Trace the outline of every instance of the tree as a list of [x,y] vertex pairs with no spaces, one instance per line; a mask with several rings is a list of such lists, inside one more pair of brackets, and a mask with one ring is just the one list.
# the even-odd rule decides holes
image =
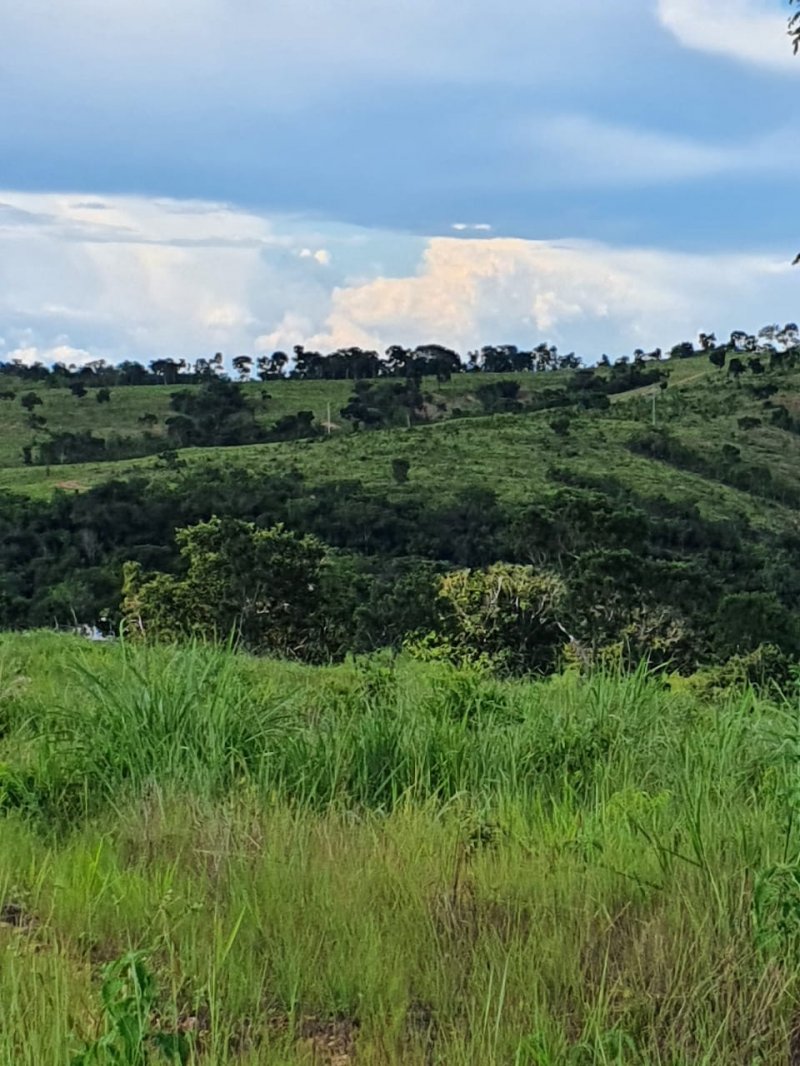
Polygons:
[[243,355],[234,357],[232,361],[233,368],[242,382],[249,380],[252,370],[253,361],[251,357]]
[[725,366],[726,356],[726,348],[722,347],[714,347],[709,352],[709,360],[713,366],[721,369]]
[[675,359],[690,358],[696,354],[692,342],[683,342],[672,347],[669,354],[669,359]]
[[102,387],[96,390],[96,401],[98,404],[109,403],[111,399],[111,390],[107,387]]
[[283,416],[276,422],[270,433],[270,438],[284,440],[308,438],[316,435],[318,431],[314,424],[314,413],[309,410],[303,410],[295,413]]
[[556,619],[566,591],[561,579],[549,573],[538,572],[529,566],[498,563],[482,570],[460,570],[441,577],[438,592],[441,614],[439,637],[445,650],[457,661],[489,661],[495,666],[514,672],[551,670],[567,637]]
[[569,415],[561,414],[550,420],[549,425],[551,429],[557,436],[564,437],[568,436],[571,422]]
[[87,387],[81,382],[73,382],[69,387],[70,391],[77,399],[81,399],[87,395]]
[[246,398],[241,385],[213,375],[195,390],[181,390],[170,395],[170,408],[175,414],[166,421],[168,433],[178,446],[229,446],[257,442],[264,439],[264,432],[255,420],[254,405]]
[[393,458],[391,465],[393,478],[396,483],[403,484],[407,482],[410,468],[410,461],[404,458]]
[[31,413],[36,406],[41,406],[43,402],[40,396],[36,392],[30,391],[23,394],[20,398],[20,402],[22,406],[27,411]]
[[177,383],[180,371],[185,364],[171,359],[159,359],[150,362],[149,366],[152,373],[161,379],[164,384],[173,384]]
[[[795,54],[800,51],[800,12],[796,12],[789,17],[789,34],[792,40]],[[789,0],[790,4],[797,3],[800,7],[800,0]]]
[[227,640],[232,636],[253,652],[313,658],[317,651],[313,639],[320,612],[320,574],[325,556],[324,545],[313,536],[301,536],[278,525],[266,530],[239,519],[214,517],[208,521],[178,530],[175,536],[186,571],[182,578],[163,573],[145,576],[137,563],[125,564],[123,613],[128,633],[150,639],[178,639],[195,636],[211,640]]
[[719,655],[725,658],[738,654],[750,652],[762,644],[772,644],[787,652],[794,653],[798,646],[798,626],[794,614],[781,604],[773,593],[759,592],[744,592],[725,595],[718,604],[713,630],[714,645]]
[[730,360],[728,367],[728,374],[732,376],[738,385],[740,375],[744,372],[745,367],[741,359],[735,357]]
[[265,355],[259,356],[256,362],[257,372],[258,376],[261,381],[267,381],[273,379],[282,377],[284,369],[289,361],[289,356],[285,353],[281,351],[275,351],[271,357]]

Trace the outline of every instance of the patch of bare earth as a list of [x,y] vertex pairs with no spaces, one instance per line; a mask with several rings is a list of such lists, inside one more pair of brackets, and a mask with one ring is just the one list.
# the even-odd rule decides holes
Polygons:
[[6,901],[0,905],[0,926],[15,929],[20,931],[30,929],[36,924],[33,916],[29,914],[21,904],[11,901]]
[[355,1049],[360,1023],[355,1019],[345,1016],[330,1018],[322,1018],[315,1016],[301,1018],[297,1027],[298,1039],[310,1054],[312,1062],[321,1066],[350,1066],[354,1061]]

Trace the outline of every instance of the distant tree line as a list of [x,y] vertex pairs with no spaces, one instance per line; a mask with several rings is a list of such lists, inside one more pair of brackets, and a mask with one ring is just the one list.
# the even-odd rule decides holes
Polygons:
[[[529,350],[512,345],[487,345],[463,355],[440,344],[426,344],[411,348],[391,344],[383,353],[353,346],[324,353],[296,345],[291,352],[277,351],[269,355],[240,355],[232,358],[228,372],[222,352],[193,360],[166,358],[153,359],[147,365],[128,360],[113,365],[99,359],[81,365],[24,363],[20,359],[0,363],[0,376],[24,383],[51,387],[92,388],[155,385],[199,385],[222,377],[244,382],[255,380],[266,382],[289,378],[295,380],[372,380],[380,378],[420,379],[433,376],[442,384],[455,375],[478,373],[539,373],[578,369],[584,361],[573,353],[561,354],[555,345],[542,342]],[[714,333],[701,333],[698,344],[683,340],[665,352],[658,348],[648,352],[641,349],[613,361],[614,365],[690,357],[703,352],[725,357],[741,353],[769,355],[774,351],[797,350],[800,343],[796,324],[783,327],[769,325],[753,335],[740,330],[732,332],[728,341],[718,344]],[[604,354],[598,364],[604,367],[612,366],[612,360]]]

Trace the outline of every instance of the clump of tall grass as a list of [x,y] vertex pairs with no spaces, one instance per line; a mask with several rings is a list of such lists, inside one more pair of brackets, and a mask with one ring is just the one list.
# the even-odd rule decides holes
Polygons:
[[69,684],[57,702],[38,703],[26,726],[33,739],[29,767],[16,784],[23,794],[26,784],[46,796],[50,813],[53,806],[89,810],[158,784],[203,795],[217,796],[238,782],[251,780],[286,729],[284,700],[267,687],[249,684],[232,653],[197,645],[178,649],[134,648],[120,643],[110,656],[94,657],[82,651],[71,654],[68,665]]
[[460,797],[476,807],[496,806],[508,800],[536,806],[570,793],[578,800],[632,788],[655,792],[674,790],[690,758],[697,763],[697,779],[749,787],[761,778],[767,746],[761,720],[776,711],[753,712],[753,695],[745,692],[709,709],[689,694],[676,695],[643,668],[629,676],[571,674],[535,683],[499,682],[481,674],[438,665],[364,661],[318,671],[250,659],[228,651],[196,645],[178,649],[141,647],[83,648],[69,642],[26,666],[58,677],[58,687],[34,685],[15,700],[3,756],[0,748],[0,792],[8,806],[29,807],[54,817],[90,812],[154,788],[214,798],[243,786],[264,797],[319,810],[331,805],[386,812],[411,801],[447,804]]

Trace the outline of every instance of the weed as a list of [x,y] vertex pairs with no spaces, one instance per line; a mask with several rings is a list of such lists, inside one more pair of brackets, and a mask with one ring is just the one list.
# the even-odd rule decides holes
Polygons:
[[140,952],[130,952],[104,968],[101,995],[105,1019],[105,1033],[89,1043],[72,1058],[72,1066],[148,1066],[156,1062],[186,1064],[190,1053],[189,1035],[182,1032],[166,1032],[158,1027],[155,1020],[158,999],[155,979],[146,964],[146,956]]

